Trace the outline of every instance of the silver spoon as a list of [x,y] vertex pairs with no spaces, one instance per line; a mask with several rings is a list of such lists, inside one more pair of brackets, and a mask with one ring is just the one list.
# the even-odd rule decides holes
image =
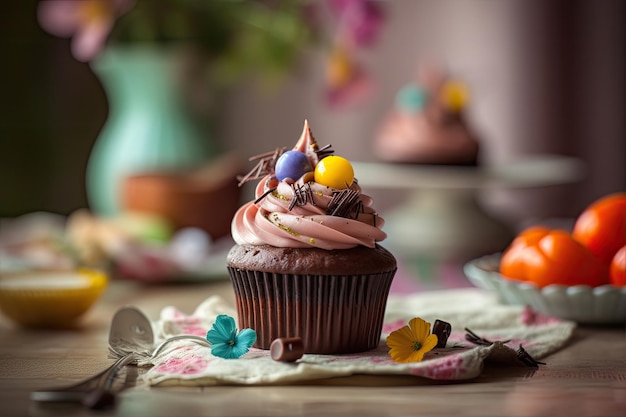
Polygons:
[[143,312],[137,308],[132,306],[125,306],[118,310],[113,317],[108,339],[110,348],[123,350],[128,353],[135,352],[148,352],[152,350],[155,340],[151,322]]

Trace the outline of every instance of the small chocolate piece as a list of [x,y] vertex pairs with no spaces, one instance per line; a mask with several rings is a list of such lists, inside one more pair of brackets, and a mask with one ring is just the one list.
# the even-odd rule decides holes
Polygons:
[[335,152],[334,151],[331,144],[326,145],[320,149],[314,150],[317,155],[319,160],[320,160],[327,156],[331,155]]
[[289,338],[278,338],[273,341],[270,346],[270,354],[273,360],[284,362],[292,362],[302,357],[304,350],[302,339],[299,337],[293,337]]
[[[487,346],[491,346],[494,342],[485,338],[479,336],[468,328],[465,328],[466,332],[465,339],[477,345]],[[502,340],[498,342],[505,344],[511,341],[509,340]]]
[[451,332],[451,325],[447,322],[437,319],[433,325],[432,333],[437,335],[438,339],[437,348],[445,348],[448,339]]
[[545,365],[546,363],[535,360],[522,346],[521,344],[520,344],[518,349],[516,353],[517,353],[517,357],[521,362],[527,366],[532,367],[538,367],[538,365]]

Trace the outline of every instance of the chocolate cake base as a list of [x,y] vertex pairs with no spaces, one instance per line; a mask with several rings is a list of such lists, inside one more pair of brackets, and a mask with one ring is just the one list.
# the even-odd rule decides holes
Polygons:
[[[344,251],[327,251],[319,249],[291,249],[271,248],[268,254],[262,247],[246,247],[236,246],[228,256],[228,269],[234,289],[239,324],[240,328],[253,328],[257,334],[256,348],[268,349],[275,338],[301,337],[305,353],[333,354],[362,352],[377,347],[380,341],[384,315],[390,287],[396,271],[396,260],[385,248],[357,248]],[[332,259],[338,252],[341,259],[349,253],[363,255],[369,253],[368,261],[360,262],[349,257],[335,265],[339,272],[332,273],[328,266],[335,263]],[[274,259],[270,263],[278,270],[277,264],[286,268],[294,264],[293,271],[263,271],[265,263],[259,264],[256,257]],[[365,272],[363,263],[368,264],[375,271]],[[325,262],[314,262],[319,255],[325,258]],[[258,269],[252,269],[241,267],[250,263]],[[255,258],[254,262],[244,262],[248,257]]]

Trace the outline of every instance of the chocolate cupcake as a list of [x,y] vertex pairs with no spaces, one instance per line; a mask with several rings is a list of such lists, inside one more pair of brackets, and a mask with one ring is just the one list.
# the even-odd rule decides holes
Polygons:
[[387,237],[381,229],[384,222],[372,207],[372,199],[362,193],[349,162],[344,158],[334,155],[330,147],[319,148],[305,120],[303,134],[292,151],[281,149],[253,158],[259,161],[253,172],[239,179],[240,183],[260,179],[256,189],[256,199],[240,208],[232,220],[232,234],[236,243],[227,256],[228,269],[233,285],[240,328],[253,328],[257,333],[256,348],[269,349],[272,341],[278,338],[301,337],[305,353],[335,354],[360,352],[374,348],[379,344],[388,293],[397,267],[393,255],[377,243]]

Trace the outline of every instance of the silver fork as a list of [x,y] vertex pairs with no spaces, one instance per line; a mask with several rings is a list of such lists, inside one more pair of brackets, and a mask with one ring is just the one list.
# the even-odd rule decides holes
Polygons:
[[152,352],[140,351],[129,351],[120,346],[116,348],[109,346],[109,355],[117,359],[108,372],[103,383],[83,397],[81,402],[86,406],[93,409],[97,409],[106,408],[115,402],[115,396],[112,387],[118,372],[128,364],[135,363],[141,359],[153,360],[162,352],[166,345],[174,341],[181,340],[189,340],[208,347],[210,344],[207,339],[199,336],[191,335],[176,335],[162,341]]

